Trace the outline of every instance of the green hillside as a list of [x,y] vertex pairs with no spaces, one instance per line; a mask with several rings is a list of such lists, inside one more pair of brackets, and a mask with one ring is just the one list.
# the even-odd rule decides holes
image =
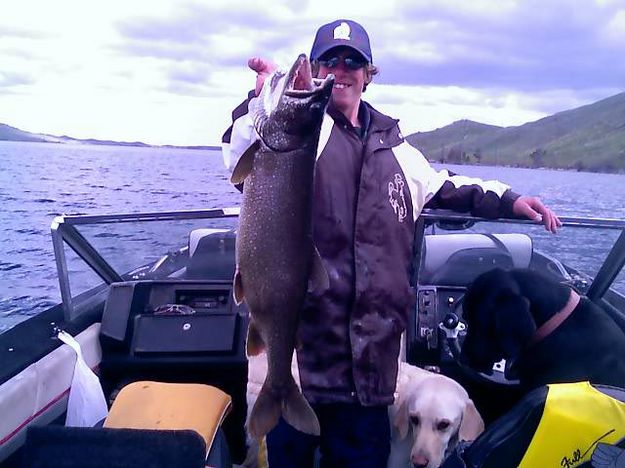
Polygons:
[[418,148],[431,160],[435,161],[459,163],[507,165],[531,167],[545,167],[612,172],[625,172],[625,92],[586,106],[562,112],[516,127],[497,127],[464,120],[430,132],[420,132],[406,136],[409,143]]

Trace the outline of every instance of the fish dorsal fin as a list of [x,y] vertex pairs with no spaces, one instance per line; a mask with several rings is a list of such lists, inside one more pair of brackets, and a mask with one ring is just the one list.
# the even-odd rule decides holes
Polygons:
[[234,184],[239,184],[243,182],[245,178],[249,176],[253,168],[254,162],[254,158],[257,151],[260,146],[260,140],[256,140],[255,142],[251,144],[239,159],[235,167],[232,175],[230,181]]
[[321,294],[329,288],[329,279],[328,274],[324,266],[320,255],[316,247],[313,248],[311,271],[309,279],[309,289],[316,294]]

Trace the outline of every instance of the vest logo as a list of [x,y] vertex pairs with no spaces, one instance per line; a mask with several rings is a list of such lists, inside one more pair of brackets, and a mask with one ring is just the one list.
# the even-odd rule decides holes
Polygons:
[[334,29],[334,39],[337,40],[351,40],[351,31],[350,27],[347,23],[343,22],[341,22],[341,24]]
[[407,209],[403,190],[405,183],[402,174],[396,173],[393,181],[388,182],[388,190],[389,202],[398,218],[398,222],[402,223],[407,215]]

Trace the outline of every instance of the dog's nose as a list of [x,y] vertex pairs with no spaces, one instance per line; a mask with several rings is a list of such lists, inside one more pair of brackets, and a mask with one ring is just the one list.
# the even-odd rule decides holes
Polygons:
[[425,468],[429,465],[429,460],[426,456],[422,455],[412,455],[411,457],[411,461],[414,467],[417,468]]

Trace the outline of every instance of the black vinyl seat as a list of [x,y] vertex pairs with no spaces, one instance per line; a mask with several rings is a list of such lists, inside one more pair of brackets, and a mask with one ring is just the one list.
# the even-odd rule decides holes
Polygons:
[[106,467],[129,468],[143,467],[162,468],[176,467],[183,468],[201,468],[205,466],[206,449],[204,440],[197,432],[190,430],[150,430],[70,427],[54,425],[28,428],[22,467],[27,468],[99,468]]
[[235,264],[235,251],[236,233],[232,230],[202,229],[198,229],[191,232],[189,239],[189,261],[186,271],[186,278],[191,279],[224,280],[230,281],[234,278]]

